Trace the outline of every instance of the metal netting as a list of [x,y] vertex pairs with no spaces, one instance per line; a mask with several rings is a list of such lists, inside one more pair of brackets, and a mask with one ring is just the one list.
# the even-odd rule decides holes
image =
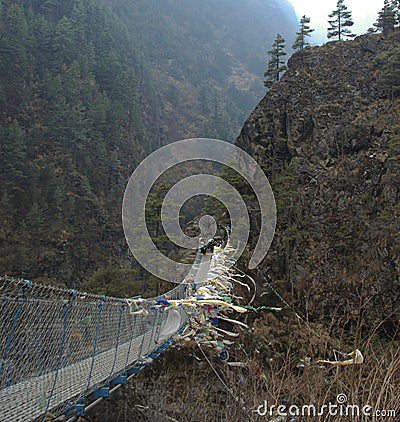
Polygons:
[[[45,421],[47,414],[60,415],[77,402],[102,386],[108,385],[119,375],[139,361],[144,359],[171,337],[171,333],[163,334],[163,328],[168,317],[168,310],[152,309],[155,299],[163,298],[174,299],[184,298],[189,284],[195,277],[201,258],[198,254],[191,271],[182,284],[157,298],[142,300],[134,306],[144,312],[132,312],[132,304],[129,300],[101,296],[36,284],[29,281],[0,276],[0,421],[24,422],[38,420]],[[182,307],[178,311],[181,315],[179,330],[186,324],[187,316]]]

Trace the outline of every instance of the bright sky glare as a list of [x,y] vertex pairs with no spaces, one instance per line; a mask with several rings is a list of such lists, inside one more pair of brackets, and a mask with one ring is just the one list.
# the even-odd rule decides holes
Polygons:
[[[311,34],[313,39],[312,44],[319,44],[327,40],[326,36],[328,25],[328,16],[332,11],[336,9],[337,0],[289,0],[293,6],[299,19],[304,15],[311,18],[310,25],[316,31]],[[347,6],[348,11],[352,11],[352,17],[354,24],[351,28],[352,32],[358,35],[366,33],[368,28],[376,21],[378,13],[383,7],[384,0],[345,0],[343,4]]]

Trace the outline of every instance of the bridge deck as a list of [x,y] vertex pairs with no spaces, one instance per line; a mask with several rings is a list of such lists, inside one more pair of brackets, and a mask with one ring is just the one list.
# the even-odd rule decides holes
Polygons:
[[[187,323],[188,316],[183,308],[176,308],[174,312],[179,313],[178,324],[171,329],[167,324],[169,309],[150,310],[155,299],[143,301],[140,306],[147,310],[147,314],[131,314],[131,310],[126,301],[79,293],[71,302],[67,290],[62,292],[53,290],[49,293],[46,288],[34,286],[26,291],[20,283],[17,290],[11,293],[10,280],[1,279],[0,290],[3,301],[0,308],[2,315],[0,330],[0,352],[2,358],[0,372],[0,421],[24,422],[44,419],[47,413],[60,415],[77,402],[79,398],[85,397],[98,388],[105,385],[150,354]],[[184,281],[200,283],[206,280],[210,265],[210,255],[197,256],[191,275]],[[181,284],[161,297],[172,299],[185,298],[187,285]]]

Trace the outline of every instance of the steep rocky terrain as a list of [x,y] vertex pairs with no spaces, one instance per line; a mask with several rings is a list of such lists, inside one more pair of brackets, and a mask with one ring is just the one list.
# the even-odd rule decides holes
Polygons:
[[387,65],[388,56],[395,57],[399,49],[400,35],[398,31],[385,40],[379,35],[364,35],[351,42],[334,42],[307,51],[304,56],[295,55],[288,61],[289,69],[280,82],[275,84],[259,104],[245,124],[236,144],[249,152],[266,171],[275,193],[278,211],[278,224],[274,242],[261,270],[276,280],[281,280],[281,289],[314,320],[331,320],[334,327],[354,327],[361,316],[365,327],[386,319],[385,327],[393,333],[399,316],[400,282],[399,235],[400,191],[400,128],[399,123],[400,111],[395,64]]

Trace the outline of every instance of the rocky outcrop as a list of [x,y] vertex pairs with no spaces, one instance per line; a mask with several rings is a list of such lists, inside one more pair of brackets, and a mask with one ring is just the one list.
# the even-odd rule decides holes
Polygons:
[[335,42],[305,50],[304,55],[296,54],[289,61],[288,70],[279,82],[275,83],[247,120],[235,143],[252,155],[264,169],[273,187],[278,209],[278,223],[274,241],[261,269],[277,281],[281,280],[281,288],[287,291],[288,300],[294,301],[314,320],[331,320],[334,327],[353,327],[361,317],[364,326],[370,327],[382,321],[385,328],[392,333],[399,319],[400,281],[400,125],[400,102],[388,83],[388,75],[382,70],[380,58],[385,58],[400,45],[400,33],[395,33],[385,39],[378,35],[365,35],[348,42]]
[[[382,72],[376,59],[399,44],[396,36],[385,40],[375,36],[364,36],[350,42],[334,43],[312,49],[303,57],[296,55],[289,60],[289,69],[280,82],[275,84],[250,116],[236,142],[256,158],[267,174],[274,190],[278,211],[278,225],[271,249],[255,276],[261,291],[263,282],[269,280],[275,290],[308,321],[302,321],[289,309],[274,313],[266,311],[248,312],[245,322],[252,328],[243,332],[230,349],[230,361],[243,362],[244,368],[228,368],[210,354],[208,363],[194,344],[179,345],[140,374],[130,391],[119,390],[115,401],[105,402],[107,407],[98,407],[90,416],[91,421],[127,419],[140,420],[254,420],[256,407],[266,399],[283,403],[326,405],[327,400],[335,402],[338,390],[349,392],[352,403],[362,403],[367,391],[369,405],[394,410],[398,393],[398,352],[384,354],[383,350],[398,350],[398,342],[387,348],[387,340],[396,334],[400,293],[400,227],[399,164],[400,160],[399,99],[388,95],[387,88],[382,85]],[[333,350],[353,351],[355,342],[366,358],[363,365],[332,370],[311,364],[322,358],[338,360]],[[258,297],[254,305],[282,305],[282,300],[273,294]],[[251,247],[256,243],[259,227],[255,216],[252,222]],[[222,373],[229,386],[228,392],[214,375]],[[197,235],[190,223],[187,234]],[[379,326],[374,339],[370,333]]]

